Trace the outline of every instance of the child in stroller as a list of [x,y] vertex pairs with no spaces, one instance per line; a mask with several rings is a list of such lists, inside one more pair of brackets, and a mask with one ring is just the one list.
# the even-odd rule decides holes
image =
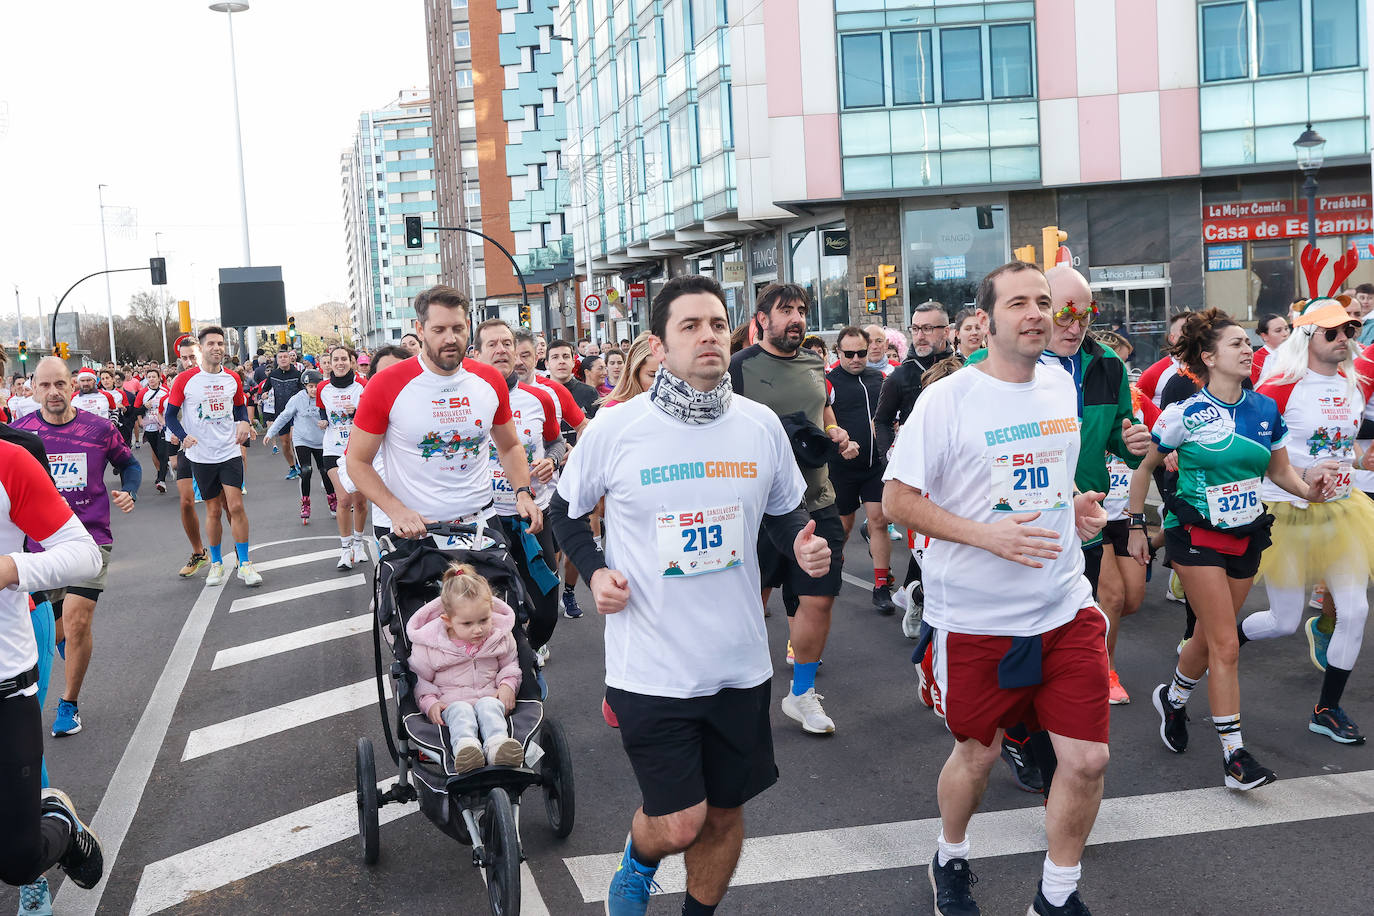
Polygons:
[[420,711],[435,725],[448,724],[457,773],[462,774],[486,766],[520,766],[524,764],[523,746],[510,735],[505,716],[514,709],[522,678],[513,631],[515,620],[514,610],[493,595],[490,584],[469,564],[455,563],[444,573],[440,595],[420,608],[407,624],[407,634],[414,647],[408,663],[417,678],[416,697]]

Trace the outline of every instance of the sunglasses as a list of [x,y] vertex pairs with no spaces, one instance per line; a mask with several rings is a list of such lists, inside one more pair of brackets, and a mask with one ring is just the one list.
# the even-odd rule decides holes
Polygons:
[[846,358],[856,358],[867,355],[867,349],[850,350],[844,349],[839,350],[840,355]]
[[1357,321],[1352,321],[1337,327],[1325,329],[1325,339],[1329,342],[1334,342],[1341,333],[1348,339],[1356,339],[1360,333],[1362,328],[1362,323]]

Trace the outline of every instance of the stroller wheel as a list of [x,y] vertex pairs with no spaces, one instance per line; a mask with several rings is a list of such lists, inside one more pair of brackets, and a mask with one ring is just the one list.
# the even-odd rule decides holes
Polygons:
[[375,865],[379,857],[379,842],[378,799],[374,753],[371,741],[367,738],[359,738],[357,745],[355,765],[357,785],[356,789],[361,847],[365,865]]
[[493,916],[516,916],[520,911],[520,851],[514,815],[508,794],[501,788],[494,788],[487,797],[482,826],[483,855],[490,909]]
[[556,720],[546,718],[541,726],[540,743],[545,753],[540,763],[542,783],[546,813],[551,827],[556,837],[565,839],[572,831],[575,818],[575,794],[571,750],[564,731]]

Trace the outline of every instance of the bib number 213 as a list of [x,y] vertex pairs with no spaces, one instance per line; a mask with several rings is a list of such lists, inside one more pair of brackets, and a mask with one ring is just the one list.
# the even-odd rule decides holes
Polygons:
[[682,548],[684,553],[691,553],[720,547],[722,543],[722,528],[720,524],[682,529],[680,533],[685,542]]

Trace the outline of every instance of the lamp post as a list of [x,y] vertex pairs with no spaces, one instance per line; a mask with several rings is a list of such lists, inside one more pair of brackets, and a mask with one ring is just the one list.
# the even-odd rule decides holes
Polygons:
[[1312,129],[1312,124],[1308,122],[1303,132],[1293,143],[1297,164],[1305,176],[1302,188],[1307,204],[1308,243],[1316,248],[1316,193],[1318,185],[1316,175],[1323,162],[1325,139]]
[[117,363],[112,305],[112,296],[109,278],[110,270],[108,266],[108,249],[106,237],[105,206],[103,202],[103,190],[107,185],[98,184],[98,195],[102,240],[102,248],[107,296],[107,312],[111,363]]
[[227,14],[230,51],[231,80],[234,108],[234,122],[239,184],[239,190],[241,217],[242,253],[243,267],[251,266],[243,150],[236,68],[236,56],[234,42],[232,20],[233,14],[246,11],[250,4],[244,0],[233,0],[233,2],[216,2],[209,5],[210,10]]

